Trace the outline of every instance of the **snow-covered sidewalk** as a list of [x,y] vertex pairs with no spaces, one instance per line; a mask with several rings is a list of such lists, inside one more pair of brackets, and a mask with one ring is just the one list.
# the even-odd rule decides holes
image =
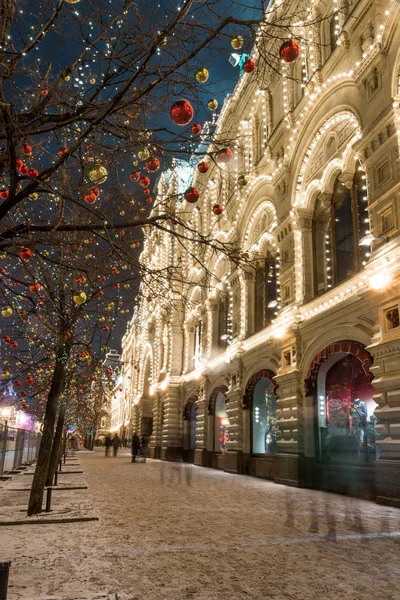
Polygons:
[[372,597],[382,600],[400,600],[400,511],[368,502],[325,493],[279,486],[267,481],[186,465],[149,461],[132,465],[128,451],[121,451],[118,457],[105,458],[102,451],[78,453],[89,489],[77,492],[90,502],[101,519],[97,522],[1,528],[0,560],[12,560],[9,600],[31,599],[99,597],[118,593],[124,598],[144,600],[232,600],[272,598],[276,600],[365,600]]

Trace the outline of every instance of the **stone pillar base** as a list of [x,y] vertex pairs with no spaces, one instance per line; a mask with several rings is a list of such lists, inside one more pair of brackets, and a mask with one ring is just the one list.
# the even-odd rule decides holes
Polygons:
[[243,474],[243,455],[242,451],[228,451],[224,456],[224,471],[231,473],[239,474]]
[[393,506],[400,507],[400,460],[388,460],[380,459],[375,464],[375,480],[376,500],[378,503]]
[[295,487],[299,487],[298,464],[298,455],[292,454],[284,454],[278,453],[276,456],[276,463],[275,480],[274,478],[275,483],[282,484]]
[[198,466],[208,467],[210,463],[210,458],[209,456],[211,453],[204,449],[195,449],[194,452],[194,464]]
[[168,447],[164,448],[161,448],[161,457],[160,455],[161,460],[167,461],[182,462],[182,459],[183,451],[182,447]]
[[155,446],[153,447],[149,447],[149,450],[148,454],[149,458],[158,459],[160,459],[161,455],[161,446]]

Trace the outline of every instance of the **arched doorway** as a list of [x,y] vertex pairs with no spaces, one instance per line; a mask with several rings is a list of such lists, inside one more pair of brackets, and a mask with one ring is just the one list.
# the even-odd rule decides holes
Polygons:
[[197,396],[192,396],[186,403],[183,416],[184,425],[183,440],[183,460],[186,462],[194,462],[194,453],[196,442],[196,430],[197,408],[196,404],[197,400]]
[[210,397],[209,406],[209,416],[212,421],[212,425],[209,429],[209,434],[208,448],[212,451],[211,465],[212,467],[224,469],[222,457],[225,451],[228,437],[228,418],[227,407],[228,399],[226,386],[220,386],[214,389]]
[[275,373],[268,369],[264,369],[253,374],[247,383],[243,400],[243,408],[247,413],[247,428],[249,455],[249,473],[257,476],[274,479],[275,456],[278,451],[279,429],[277,415],[277,401],[276,390],[277,386],[274,380]]
[[319,353],[313,360],[306,380],[306,395],[313,397],[314,413],[315,456],[320,486],[337,491],[347,491],[351,488],[373,487],[372,467],[377,457],[376,438],[378,434],[375,428],[376,418],[373,413],[377,405],[373,399],[374,391],[370,369],[372,358],[362,344],[350,341],[342,341],[330,345]]

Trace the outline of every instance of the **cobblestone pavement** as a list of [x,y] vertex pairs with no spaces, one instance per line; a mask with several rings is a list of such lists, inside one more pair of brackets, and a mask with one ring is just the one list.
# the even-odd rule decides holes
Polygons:
[[248,599],[301,600],[361,600],[373,598],[381,600],[400,600],[400,510],[326,493],[285,487],[263,480],[186,465],[147,460],[146,464],[132,464],[126,450],[116,458],[105,458],[101,451],[79,453],[89,491],[79,491],[85,498],[88,492],[101,521],[93,523],[7,528],[0,533],[13,562],[12,577],[9,600],[57,597],[73,598],[120,593],[124,598],[143,600],[237,600]]

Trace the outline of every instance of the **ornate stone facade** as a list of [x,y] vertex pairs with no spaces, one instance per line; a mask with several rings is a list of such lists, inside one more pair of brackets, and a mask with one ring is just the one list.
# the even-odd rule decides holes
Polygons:
[[[217,132],[231,132],[235,161],[224,169],[213,165],[206,175],[193,174],[193,181],[202,191],[198,208],[175,200],[175,211],[194,228],[217,239],[236,242],[254,261],[242,271],[225,257],[205,252],[202,259],[212,276],[207,278],[191,256],[184,256],[174,237],[156,230],[146,232],[141,259],[147,266],[178,268],[183,282],[171,284],[167,300],[154,296],[148,301],[150,282],[143,282],[140,301],[123,341],[123,397],[131,399],[131,428],[151,434],[150,455],[177,461],[188,457],[197,464],[265,477],[290,485],[306,485],[383,499],[400,499],[400,329],[398,318],[400,291],[400,175],[399,164],[400,114],[400,5],[390,0],[332,4],[330,14],[338,21],[335,46],[327,36],[334,30],[323,21],[316,39],[299,60],[309,76],[301,88],[296,70],[283,69],[280,76],[265,67],[262,78],[242,79],[225,103],[217,124]],[[375,428],[377,453],[372,458],[348,464],[334,458],[334,452],[320,450],[333,413],[335,386],[328,397],[326,378],[330,368],[347,356],[342,368],[363,368],[357,347],[371,358],[371,367],[359,373],[373,380],[376,423]],[[278,430],[275,452],[254,453],[255,417],[248,383],[256,384],[255,373],[272,373],[276,397],[276,414],[268,426]],[[178,192],[178,172],[160,180],[158,194],[161,199]],[[310,2],[310,19],[329,10],[326,3]],[[347,437],[353,428],[354,408],[347,403]],[[226,389],[225,408],[221,400],[217,414],[216,390]],[[211,208],[217,202],[225,208],[221,216],[213,216]],[[317,368],[314,385],[306,385],[313,367]],[[197,408],[190,418],[185,407],[189,401]],[[245,187],[237,183],[242,174],[248,179]],[[365,431],[359,443],[367,443]],[[226,326],[221,336],[221,320]]]

